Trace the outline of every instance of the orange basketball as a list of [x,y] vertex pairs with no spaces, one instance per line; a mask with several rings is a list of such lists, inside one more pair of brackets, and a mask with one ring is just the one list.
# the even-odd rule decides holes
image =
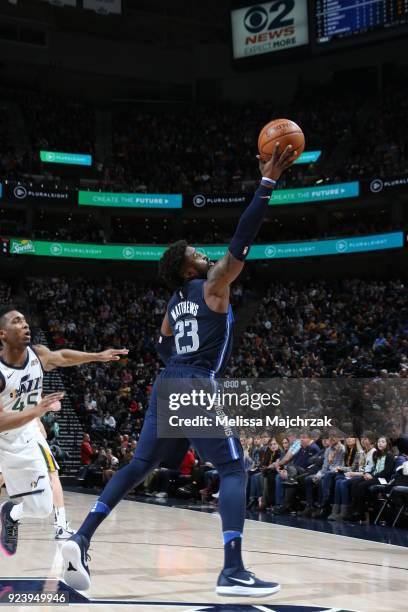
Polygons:
[[274,150],[276,142],[279,142],[281,153],[289,143],[297,153],[297,159],[303,151],[305,146],[305,140],[304,135],[300,127],[294,122],[288,119],[275,119],[264,126],[260,132],[258,139],[258,148],[261,159],[265,161],[270,159]]

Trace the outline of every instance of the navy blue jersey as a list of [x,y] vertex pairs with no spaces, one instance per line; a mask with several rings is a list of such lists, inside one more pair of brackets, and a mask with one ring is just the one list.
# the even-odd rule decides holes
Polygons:
[[231,304],[228,308],[228,313],[218,313],[211,310],[204,301],[204,279],[195,279],[185,283],[183,287],[174,293],[169,302],[167,308],[168,319],[173,332],[175,345],[175,352],[166,365],[186,365],[205,368],[220,376],[225,368],[230,356],[232,348],[232,338],[233,316]]

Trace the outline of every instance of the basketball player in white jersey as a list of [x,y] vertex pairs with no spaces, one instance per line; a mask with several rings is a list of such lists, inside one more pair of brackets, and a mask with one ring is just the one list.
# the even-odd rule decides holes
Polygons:
[[[36,432],[36,439],[43,456],[46,463],[51,483],[53,497],[54,515],[54,523],[55,539],[61,540],[69,538],[75,532],[70,526],[66,518],[63,489],[62,488],[59,476],[59,465],[47,441],[47,433],[40,418],[35,420],[37,425]],[[4,483],[4,478],[2,474],[1,464],[0,467],[0,495],[1,489]]]
[[11,500],[16,497],[24,499],[21,503],[5,502],[0,507],[0,546],[7,556],[15,554],[17,548],[18,528],[18,521],[25,516],[41,518],[48,516],[53,510],[53,497],[46,462],[37,442],[37,424],[32,421],[50,409],[59,409],[57,402],[62,398],[63,394],[52,394],[41,400],[42,392],[43,372],[59,367],[68,367],[96,361],[101,362],[118,361],[120,356],[128,353],[127,349],[109,349],[99,353],[88,353],[67,349],[52,351],[44,346],[31,347],[31,336],[29,326],[23,314],[16,310],[9,310],[0,315],[0,340],[2,347],[0,354],[0,461],[7,490]]
[[[75,532],[70,526],[66,519],[63,490],[61,484],[59,476],[59,466],[53,453],[47,442],[47,434],[41,419],[34,420],[37,424],[36,434],[37,432],[37,442],[42,453],[47,466],[53,494],[54,516],[54,523],[55,539],[61,540],[69,538]],[[0,465],[0,495],[1,489],[4,483],[1,466]]]

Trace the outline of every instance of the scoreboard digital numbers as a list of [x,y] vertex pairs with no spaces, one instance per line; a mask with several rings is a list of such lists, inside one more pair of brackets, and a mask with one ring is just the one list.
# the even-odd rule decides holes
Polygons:
[[408,24],[408,0],[316,0],[316,36],[318,44],[323,44],[383,29],[386,30]]

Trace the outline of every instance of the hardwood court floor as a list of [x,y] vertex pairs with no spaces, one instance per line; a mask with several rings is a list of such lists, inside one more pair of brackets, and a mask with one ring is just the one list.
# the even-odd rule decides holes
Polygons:
[[[92,586],[87,595],[92,598],[131,599],[162,602],[171,601],[202,603],[254,603],[259,605],[288,604],[319,605],[362,612],[393,612],[408,609],[408,549],[398,546],[249,520],[246,524],[243,549],[245,564],[261,578],[280,581],[282,591],[273,597],[253,601],[217,597],[213,590],[223,559],[219,516],[190,510],[128,501],[123,501],[97,531],[90,550]],[[0,576],[57,577],[61,575],[60,543],[53,539],[52,518],[41,521],[27,518],[21,526],[18,553],[12,558],[0,557]],[[67,517],[76,529],[95,500],[94,496],[71,492],[66,494]],[[143,612],[159,610],[145,605],[130,608]],[[110,610],[120,608],[109,605]],[[99,605],[89,609],[98,610]]]

